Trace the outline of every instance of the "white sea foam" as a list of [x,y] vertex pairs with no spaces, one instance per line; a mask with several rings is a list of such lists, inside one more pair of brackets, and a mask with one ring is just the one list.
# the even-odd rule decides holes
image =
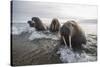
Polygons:
[[[59,36],[53,34],[48,31],[41,32],[43,31],[40,32],[36,31],[35,32],[34,30],[30,36],[29,35],[29,40],[33,40],[39,38],[39,39],[44,38],[48,38],[56,40],[60,39],[59,38]],[[45,34],[44,32],[45,32],[47,33]]]
[[15,35],[19,35],[26,32],[29,33],[30,33],[30,35],[28,39],[31,40],[33,40],[37,38],[41,39],[42,38],[48,38],[56,40],[60,39],[59,38],[58,34],[54,34],[50,32],[48,31],[50,30],[44,31],[36,31],[34,27],[30,27],[26,24],[21,24],[19,23],[18,25],[16,24],[12,26],[12,34]]
[[14,25],[12,28],[12,34],[16,35],[20,34],[18,31],[18,30]]
[[19,35],[23,32],[24,32],[28,31],[26,29],[21,27],[22,28],[18,28],[14,26],[12,28],[12,34],[15,35]]
[[15,35],[19,35],[23,33],[24,31],[24,33],[27,32],[31,33],[31,32],[35,31],[35,28],[32,28],[28,26],[17,26],[19,27],[15,26],[12,26],[12,34]]
[[61,47],[57,53],[58,54],[60,54],[60,60],[65,63],[68,62],[66,63],[70,63],[73,62],[71,63],[78,62],[86,62],[94,60],[94,59],[95,58],[91,57],[84,52],[80,54],[80,53],[73,52],[72,50],[66,47],[63,47],[62,49]]

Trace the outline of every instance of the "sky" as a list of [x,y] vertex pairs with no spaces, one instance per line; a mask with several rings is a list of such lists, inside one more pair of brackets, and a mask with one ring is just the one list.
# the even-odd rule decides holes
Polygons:
[[25,21],[31,18],[32,17],[37,16],[41,18],[56,18],[54,17],[59,18],[65,18],[63,19],[67,18],[71,18],[84,19],[97,19],[97,6],[89,5],[82,5],[74,4],[60,3],[55,3],[43,2],[29,1],[13,1],[13,19],[14,23],[16,21],[20,22],[18,21]]

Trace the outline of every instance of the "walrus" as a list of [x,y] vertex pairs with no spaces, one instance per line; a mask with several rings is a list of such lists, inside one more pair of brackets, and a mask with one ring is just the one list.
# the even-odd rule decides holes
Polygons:
[[35,27],[37,31],[43,31],[47,30],[47,26],[43,24],[41,20],[40,21],[39,17],[32,17],[32,21],[36,22],[35,23]]
[[34,23],[31,21],[26,22],[28,23],[30,27],[34,27]]
[[57,18],[54,18],[51,23],[50,27],[50,31],[53,32],[58,32],[60,29],[60,24]]
[[71,48],[76,49],[76,48],[80,48],[81,49],[82,48],[82,44],[86,44],[86,41],[85,32],[83,32],[83,31],[79,25],[78,25],[76,21],[72,20],[65,22],[61,28],[60,30],[61,38],[61,44],[64,44]]

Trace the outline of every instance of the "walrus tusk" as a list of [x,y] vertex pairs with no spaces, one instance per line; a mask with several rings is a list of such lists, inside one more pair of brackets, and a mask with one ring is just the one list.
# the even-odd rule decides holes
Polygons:
[[67,45],[66,41],[65,40],[64,36],[62,37],[65,45]]
[[72,48],[71,41],[71,35],[69,35],[69,44],[70,48]]

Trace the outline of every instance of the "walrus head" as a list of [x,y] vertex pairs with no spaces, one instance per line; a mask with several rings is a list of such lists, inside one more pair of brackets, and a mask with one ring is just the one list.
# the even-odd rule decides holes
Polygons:
[[66,21],[68,22],[65,22],[63,26],[62,26],[60,30],[62,36],[63,35],[67,35],[67,36],[71,35],[72,36],[74,29],[73,24],[70,23],[70,21]]
[[60,29],[60,24],[57,18],[54,18],[51,23],[50,27],[50,31],[53,32],[58,32]]
[[46,25],[43,24],[39,17],[32,17],[32,21],[34,21],[36,30],[39,31],[43,31],[47,30],[47,29]]
[[32,17],[32,21],[36,22],[37,23],[42,21],[38,18],[40,17]]

